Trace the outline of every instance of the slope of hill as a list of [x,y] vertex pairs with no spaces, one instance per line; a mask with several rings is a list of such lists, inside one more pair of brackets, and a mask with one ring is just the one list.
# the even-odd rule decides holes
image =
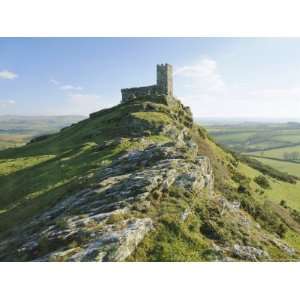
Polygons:
[[[205,130],[194,124],[189,108],[183,106],[179,100],[169,96],[145,96],[95,113],[85,120],[19,148],[0,151],[0,260],[5,261],[211,261],[240,261],[300,260],[300,213],[285,202],[279,204],[266,196],[266,190],[271,188],[267,183],[274,180],[273,173],[263,174],[240,161],[231,153],[225,151],[206,135]],[[292,182],[285,182],[292,189],[297,185]]]

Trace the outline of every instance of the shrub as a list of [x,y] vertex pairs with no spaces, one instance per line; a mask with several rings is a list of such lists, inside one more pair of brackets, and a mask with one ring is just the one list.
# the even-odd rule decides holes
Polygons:
[[277,229],[277,234],[282,238],[284,237],[286,232],[287,232],[287,227],[282,223],[280,223]]
[[280,204],[282,207],[287,208],[287,204],[285,200],[282,200],[281,199]]
[[211,221],[206,221],[200,228],[200,232],[208,238],[210,239],[217,240],[222,240],[222,236],[219,233],[216,227]]
[[206,139],[207,135],[207,134],[204,128],[203,128],[199,126],[197,129],[198,129],[198,133],[201,138]]
[[300,223],[300,212],[294,209],[291,211],[291,217],[292,215],[293,219],[299,223]]
[[51,134],[45,134],[43,135],[37,136],[32,138],[29,142],[29,143],[33,143],[45,140],[51,136]]
[[240,173],[236,171],[233,171],[232,180],[238,183],[244,182],[247,181],[247,177]]
[[250,195],[249,188],[245,185],[241,185],[243,184],[239,185],[238,190],[237,188],[238,193],[240,193]]
[[232,201],[237,200],[241,202],[241,208],[248,212],[262,227],[272,233],[275,233],[282,237],[286,231],[286,226],[281,222],[279,218],[273,210],[271,205],[266,201],[263,205],[252,197],[250,194],[247,194],[245,186],[240,186],[239,189],[244,191],[241,193],[236,193],[233,189],[229,188],[223,189],[223,193],[225,197],[232,200]]
[[254,181],[263,188],[266,189],[270,188],[270,184],[266,177],[265,177],[261,175],[260,175],[256,177],[255,176]]

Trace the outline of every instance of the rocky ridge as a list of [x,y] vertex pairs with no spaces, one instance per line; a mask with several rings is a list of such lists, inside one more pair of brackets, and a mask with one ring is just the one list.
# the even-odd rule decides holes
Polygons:
[[[14,257],[24,260],[47,261],[121,261],[126,259],[150,230],[154,227],[153,220],[147,216],[143,216],[143,212],[150,206],[153,198],[157,199],[168,193],[170,186],[174,185],[195,193],[206,190],[211,194],[213,193],[214,178],[212,168],[208,157],[197,155],[197,145],[193,142],[185,125],[189,125],[186,120],[185,124],[180,128],[170,124],[158,128],[154,126],[155,130],[169,137],[172,141],[164,143],[145,143],[143,137],[134,137],[133,140],[140,145],[144,145],[144,149],[127,151],[112,161],[110,165],[96,172],[94,183],[85,189],[78,192],[61,200],[53,207],[35,218],[14,236],[0,243],[0,256],[2,260],[12,256],[11,249],[15,249]],[[119,145],[123,139],[110,140],[97,148],[105,149],[113,144]],[[186,108],[181,114],[187,114],[190,120],[192,115]],[[139,130],[149,129],[133,123]],[[151,110],[155,107],[150,104]]]
[[[233,157],[214,144],[200,128],[193,124],[192,112],[178,100],[169,96],[150,96],[132,100],[114,107],[91,114],[90,118],[63,130],[55,136],[31,143],[29,147],[35,147],[38,151],[41,144],[48,146],[54,143],[63,148],[62,155],[64,161],[64,153],[71,149],[63,149],[66,138],[76,144],[80,136],[81,146],[70,151],[75,155],[80,151],[82,156],[87,155],[82,149],[88,148],[87,153],[95,159],[100,157],[100,161],[77,178],[78,188],[66,192],[63,196],[54,199],[53,204],[32,216],[28,221],[11,229],[0,241],[0,261],[93,261],[156,260],[265,261],[272,260],[273,253],[284,260],[295,260],[299,255],[296,250],[279,238],[274,229],[280,228],[266,214],[263,207],[252,203],[251,194],[236,193],[237,187],[228,184],[238,164]],[[271,230],[266,230],[266,221],[273,222]],[[263,219],[259,224],[261,214]]]

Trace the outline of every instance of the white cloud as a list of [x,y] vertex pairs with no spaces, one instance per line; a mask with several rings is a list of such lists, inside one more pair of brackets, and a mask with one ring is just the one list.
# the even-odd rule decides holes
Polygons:
[[1,108],[5,108],[16,104],[17,103],[13,100],[0,100],[0,106]]
[[178,93],[179,98],[183,100],[186,105],[190,106],[195,116],[202,115],[211,115],[212,110],[222,103],[221,98],[224,102],[224,98],[229,92],[228,88],[223,79],[216,61],[210,58],[202,58],[193,64],[184,66],[175,70],[174,74],[174,78],[176,90],[175,92]]
[[226,86],[219,72],[217,64],[215,60],[208,58],[203,58],[198,62],[192,65],[184,66],[175,70],[174,75],[178,77],[182,77],[188,79],[188,84],[184,85],[194,92],[200,93],[207,92],[223,92]]
[[175,70],[175,75],[174,79],[176,92],[186,105],[190,106],[195,116],[225,117],[270,118],[276,117],[281,118],[296,117],[300,108],[300,88],[295,85],[291,87],[284,86],[280,87],[263,88],[254,86],[251,86],[251,82],[243,81],[242,75],[236,82],[226,83],[221,74],[218,64],[215,60],[209,58],[205,58],[192,65],[188,65]]
[[69,90],[67,91],[74,90],[79,90],[77,91],[84,89],[80,86],[67,85],[64,85],[60,86],[60,89],[63,90]]
[[0,78],[3,79],[9,80],[13,80],[17,78],[18,78],[18,74],[15,73],[7,70],[3,70],[1,71],[0,72]]
[[64,84],[60,82],[55,79],[50,79],[49,82],[54,85],[60,87],[58,88],[64,91],[80,91],[84,89],[80,86],[76,86],[69,84]]

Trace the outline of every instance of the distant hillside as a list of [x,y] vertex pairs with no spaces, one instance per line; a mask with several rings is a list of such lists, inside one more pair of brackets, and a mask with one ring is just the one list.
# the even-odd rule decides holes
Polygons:
[[77,122],[85,118],[84,116],[67,115],[65,116],[24,116],[0,115],[0,131],[17,132],[27,132],[25,133],[34,132],[43,132],[51,130],[57,130],[63,127],[63,126],[67,126],[73,123],[73,122]]
[[217,142],[230,149],[237,152],[241,152],[253,157],[261,162],[274,168],[280,171],[284,171],[295,176],[300,176],[300,123],[295,122],[277,123],[257,123],[241,122],[238,124],[233,123],[231,124],[207,124],[206,127],[210,135],[214,137]]
[[240,152],[248,152],[261,151],[278,148],[288,147],[296,145],[300,145],[300,123],[295,122],[279,123],[268,123],[248,122],[230,123],[207,124],[206,127],[210,135],[214,137],[218,142],[233,150]]
[[23,145],[29,141],[33,137],[41,135],[55,132],[59,130],[64,127],[68,126],[73,123],[75,123],[86,117],[82,116],[16,116],[0,115],[0,150],[11,147],[15,147]]

